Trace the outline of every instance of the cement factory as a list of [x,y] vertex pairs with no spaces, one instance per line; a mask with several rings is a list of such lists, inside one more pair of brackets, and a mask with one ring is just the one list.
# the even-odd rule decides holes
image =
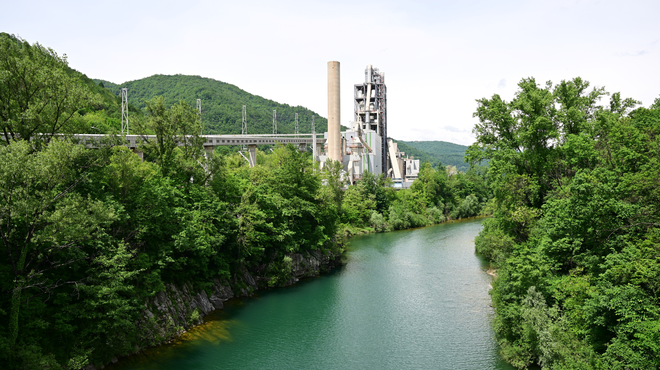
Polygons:
[[[409,187],[418,176],[420,166],[419,159],[404,158],[405,153],[399,151],[397,144],[387,137],[387,91],[384,73],[368,64],[365,70],[364,82],[353,85],[353,98],[354,120],[349,123],[349,129],[342,132],[340,122],[340,63],[332,60],[328,65],[328,131],[320,139],[315,132],[308,134],[298,133],[296,124],[296,134],[277,134],[275,112],[273,120],[273,134],[247,134],[245,119],[245,106],[243,106],[243,135],[200,135],[204,140],[203,147],[207,153],[211,154],[216,146],[239,146],[244,149],[239,152],[253,168],[256,164],[256,154],[258,145],[290,144],[299,146],[300,150],[305,151],[311,144],[313,160],[320,162],[321,169],[329,159],[343,163],[344,179],[352,185],[361,178],[366,171],[376,175],[384,174],[394,180],[394,187],[401,188]],[[128,129],[128,109],[127,88],[122,88],[122,137],[125,144],[142,158],[141,146],[144,142],[156,140],[156,135],[130,135]],[[97,148],[105,134],[77,134],[73,136],[90,148]],[[200,100],[198,98],[198,108],[201,114]]]
[[328,159],[339,161],[343,164],[346,178],[350,183],[354,183],[362,177],[363,173],[368,172],[378,175],[384,173],[389,177],[393,179],[396,187],[408,187],[413,180],[417,178],[419,171],[419,159],[404,158],[405,153],[399,152],[397,144],[387,138],[387,90],[384,73],[368,64],[365,70],[365,82],[353,85],[354,119],[349,126],[349,130],[342,132],[340,122],[340,63],[332,60],[328,65],[328,131],[324,135],[325,143],[324,147],[325,152],[317,156],[315,151],[313,156],[323,165]]

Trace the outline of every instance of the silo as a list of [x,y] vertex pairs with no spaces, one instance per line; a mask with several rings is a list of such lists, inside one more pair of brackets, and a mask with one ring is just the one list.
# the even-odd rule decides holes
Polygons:
[[328,158],[337,161],[341,161],[340,148],[340,63],[337,61],[330,61],[328,64]]

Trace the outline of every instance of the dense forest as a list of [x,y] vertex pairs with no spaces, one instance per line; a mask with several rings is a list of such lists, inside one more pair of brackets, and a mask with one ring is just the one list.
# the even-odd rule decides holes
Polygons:
[[489,159],[488,175],[494,195],[494,216],[486,221],[484,229],[475,241],[477,252],[489,257],[498,270],[491,294],[496,312],[494,325],[504,358],[520,369],[536,365],[546,369],[660,369],[660,97],[647,109],[634,100],[595,87],[580,78],[542,85],[530,78],[523,79],[513,100],[505,101],[498,95],[478,100],[476,135],[478,141],[468,149],[471,162]]
[[134,130],[157,133],[157,140],[143,144],[144,161],[121,144],[121,138],[110,134],[98,149],[86,149],[66,134],[84,132],[116,132],[118,98],[70,67],[54,50],[0,33],[0,128],[5,136],[0,145],[0,357],[4,367],[14,369],[78,369],[90,364],[101,365],[149,344],[142,335],[145,301],[170,284],[190,283],[197,289],[208,289],[214,278],[224,278],[232,284],[241,284],[240,276],[247,271],[259,277],[259,286],[278,287],[291,280],[291,254],[318,251],[340,255],[343,251],[342,237],[356,233],[395,230],[441,222],[448,218],[471,217],[489,209],[492,196],[485,168],[476,166],[465,173],[450,174],[425,162],[419,176],[410,189],[395,191],[385,177],[368,174],[354,186],[343,184],[339,162],[329,162],[321,171],[308,154],[288,145],[257,152],[257,166],[249,167],[246,160],[235,152],[204,154],[199,136],[202,123],[194,107],[184,101],[169,102],[161,96],[135,103],[132,110],[139,119]]
[[295,113],[298,113],[299,133],[310,133],[313,117],[316,132],[322,133],[327,131],[327,119],[303,107],[277,103],[273,101],[249,93],[233,85],[208,78],[196,76],[174,75],[156,75],[146,78],[117,85],[103,80],[94,80],[111,91],[119,97],[122,88],[128,88],[128,100],[130,104],[142,110],[146,109],[146,101],[162,95],[166,104],[170,105],[182,101],[194,107],[197,99],[201,99],[204,134],[241,134],[242,114],[242,106],[246,105],[248,133],[255,134],[269,134],[273,132],[273,109],[277,114],[277,125],[278,133],[293,134],[295,127]]
[[469,164],[465,160],[465,153],[468,147],[462,145],[440,141],[398,141],[399,149],[409,155],[413,156],[423,162],[427,161],[436,166],[439,164],[443,166],[454,166],[458,172],[467,172],[469,168]]

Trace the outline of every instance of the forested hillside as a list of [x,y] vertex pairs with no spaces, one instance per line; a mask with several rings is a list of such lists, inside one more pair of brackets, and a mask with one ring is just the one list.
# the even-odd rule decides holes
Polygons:
[[[468,172],[469,164],[465,162],[464,157],[467,146],[441,141],[399,141],[399,143],[405,144],[405,146],[416,149],[423,153],[422,160],[428,160],[433,163],[430,159],[432,157],[435,162],[439,162],[444,166],[450,165],[456,167],[458,171]],[[409,154],[414,154],[411,150]]]
[[[623,99],[619,93],[608,94],[603,88],[589,88],[589,83],[579,78],[541,86],[532,78],[522,80],[513,101],[505,101],[498,95],[480,100],[476,114],[480,121],[475,130],[477,141],[468,151],[470,160],[489,159],[489,175],[496,205],[494,217],[486,221],[484,229],[475,241],[477,251],[491,259],[498,269],[492,292],[496,313],[494,325],[504,358],[519,368],[527,368],[536,364],[546,369],[660,369],[660,97],[647,109],[632,99]],[[609,100],[603,106],[600,99]]]
[[155,75],[142,79],[123,83],[119,85],[104,80],[95,80],[119,96],[121,88],[128,88],[128,102],[140,109],[145,109],[145,101],[152,99],[157,96],[162,96],[167,106],[183,101],[195,108],[197,99],[201,99],[202,109],[202,121],[204,125],[204,132],[210,134],[241,134],[242,106],[246,105],[248,133],[257,134],[272,134],[273,109],[277,111],[277,123],[278,133],[289,134],[294,133],[295,121],[295,113],[298,113],[299,127],[299,133],[310,133],[313,116],[316,130],[321,133],[327,131],[327,119],[303,107],[278,103],[249,93],[233,85],[208,78],[197,76],[173,75]]
[[406,145],[408,143],[394,139],[392,140],[397,143],[399,151],[404,152],[406,156],[412,158],[420,160],[420,164],[427,162],[431,164],[435,168],[440,163],[438,159],[430,154],[413,147]]

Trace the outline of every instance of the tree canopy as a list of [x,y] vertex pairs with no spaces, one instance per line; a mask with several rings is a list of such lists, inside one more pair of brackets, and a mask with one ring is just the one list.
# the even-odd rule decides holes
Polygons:
[[100,104],[102,99],[96,94],[88,89],[84,82],[68,68],[66,56],[59,56],[54,50],[44,47],[37,43],[32,45],[21,39],[1,32],[0,37],[0,128],[6,143],[18,140],[49,140],[56,133],[76,133],[79,128],[76,120],[79,109]]
[[480,121],[474,130],[478,141],[467,150],[470,161],[489,160],[488,176],[495,198],[495,213],[476,240],[476,251],[489,257],[499,269],[492,293],[496,314],[494,325],[505,358],[520,369],[535,364],[550,369],[647,369],[660,367],[660,291],[657,286],[660,276],[660,183],[659,143],[660,109],[654,105],[649,108],[637,107],[641,103],[617,93],[609,94],[602,88],[591,88],[589,83],[579,78],[539,86],[532,77],[521,81],[514,99],[508,102],[497,95],[479,100],[475,115]]

